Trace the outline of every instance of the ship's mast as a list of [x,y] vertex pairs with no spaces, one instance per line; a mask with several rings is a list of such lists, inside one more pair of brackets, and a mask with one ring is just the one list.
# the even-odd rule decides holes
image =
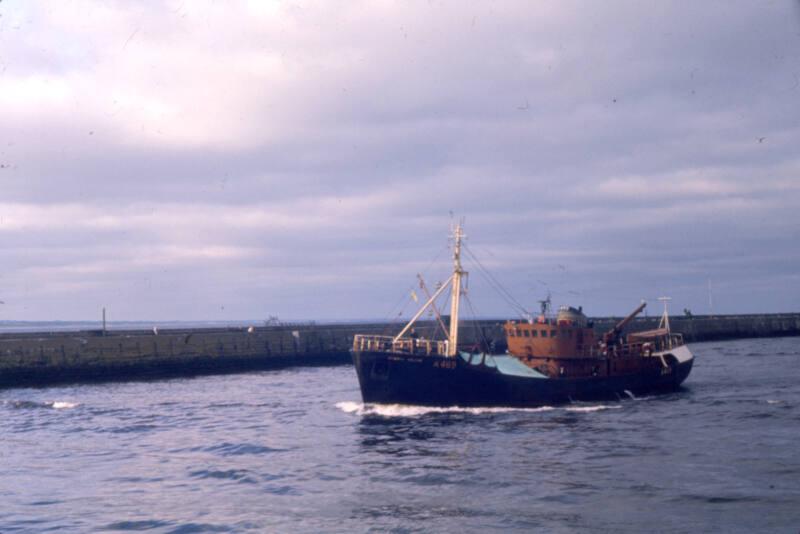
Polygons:
[[659,328],[664,328],[667,333],[667,347],[671,349],[673,346],[673,339],[671,335],[671,330],[669,320],[668,307],[668,303],[671,299],[671,297],[664,296],[657,299],[663,302],[664,306],[664,311],[663,315],[659,324]]
[[452,276],[451,303],[451,307],[448,342],[448,356],[455,356],[457,352],[459,312],[462,281],[462,277],[468,274],[462,270],[460,255],[461,253],[461,241],[464,236],[461,223],[457,223],[453,233],[454,243],[454,271]]
[[446,355],[452,357],[457,354],[458,332],[460,297],[462,293],[462,281],[469,274],[462,269],[461,260],[461,247],[464,236],[461,222],[453,229],[454,249],[454,272],[437,290],[417,312],[400,332],[393,338],[393,342],[397,342],[405,335],[428,308],[433,306],[434,310],[438,313],[434,303],[447,287],[451,286],[451,304],[449,330],[447,343],[447,350]]
[[671,333],[669,321],[668,307],[668,303],[672,298],[664,296],[657,299],[663,302],[664,306],[664,312],[661,319],[659,324],[659,328],[665,328],[667,331],[667,333]]

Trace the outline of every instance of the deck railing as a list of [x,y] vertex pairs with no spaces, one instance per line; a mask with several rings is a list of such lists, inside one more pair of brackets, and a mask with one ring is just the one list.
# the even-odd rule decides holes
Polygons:
[[448,341],[443,341],[432,340],[417,338],[402,338],[394,342],[393,336],[363,335],[355,335],[353,345],[353,350],[358,352],[369,351],[427,355],[446,355],[447,351]]
[[644,355],[666,351],[684,345],[683,334],[675,333],[661,336],[655,338],[616,345],[611,345],[603,350],[599,350],[594,346],[589,348],[588,353],[589,357],[599,354],[605,357],[609,356],[616,357],[626,357]]

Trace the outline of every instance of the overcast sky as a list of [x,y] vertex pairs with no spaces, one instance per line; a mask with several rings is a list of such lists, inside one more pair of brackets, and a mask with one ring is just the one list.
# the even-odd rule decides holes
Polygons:
[[[330,320],[385,318],[394,314],[422,270],[431,284],[447,275],[447,236],[452,216],[465,217],[469,248],[518,300],[531,308],[550,291],[555,304],[583,305],[589,314],[623,314],[645,299],[672,295],[674,311],[709,312],[709,286],[715,313],[800,311],[800,4],[791,1],[649,2],[270,1],[36,2],[5,0],[0,1],[0,301],[0,320],[96,319],[105,305],[111,319],[171,320],[301,319]],[[470,299],[479,316],[515,315],[470,263]]]

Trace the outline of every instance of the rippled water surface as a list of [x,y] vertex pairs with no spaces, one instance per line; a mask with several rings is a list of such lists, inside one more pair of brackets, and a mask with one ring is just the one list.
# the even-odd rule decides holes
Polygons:
[[173,532],[417,531],[674,532],[799,532],[800,511],[800,339],[785,338],[696,344],[696,365],[682,392],[657,397],[524,410],[484,409],[426,409],[403,406],[378,407],[361,405],[354,371],[349,367],[315,368],[140,383],[125,383],[0,391],[0,532],[97,532],[130,531]]

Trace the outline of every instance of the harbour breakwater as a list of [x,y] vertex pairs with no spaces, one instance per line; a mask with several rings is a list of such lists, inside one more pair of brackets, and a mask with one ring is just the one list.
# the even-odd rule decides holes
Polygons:
[[[7,333],[0,335],[0,388],[37,386],[63,382],[149,379],[301,366],[346,364],[350,362],[350,351],[355,334],[394,335],[403,327],[401,323],[350,324],[286,324],[277,326],[146,330]],[[800,314],[765,314],[761,315],[741,315],[678,317],[671,319],[672,330],[683,334],[687,342],[757,337],[800,336]],[[500,350],[504,349],[503,319],[466,321],[460,327],[460,340],[465,346],[492,343]],[[659,317],[639,317],[629,324],[625,331],[640,331],[658,326]],[[593,318],[595,330],[599,333],[610,330],[621,318]],[[431,337],[436,326],[433,322],[422,322],[416,328],[416,334],[422,337]]]

